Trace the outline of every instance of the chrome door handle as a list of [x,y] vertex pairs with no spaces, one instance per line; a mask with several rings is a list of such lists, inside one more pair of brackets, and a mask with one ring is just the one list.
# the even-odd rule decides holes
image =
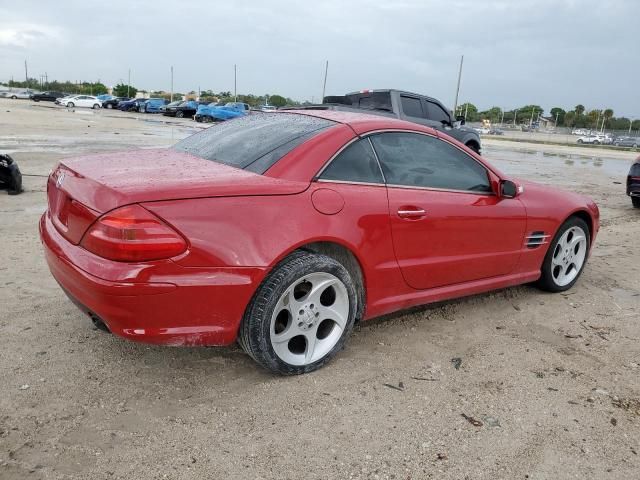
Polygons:
[[426,211],[423,209],[405,209],[401,210],[397,211],[399,217],[404,218],[421,218],[425,216],[426,216]]

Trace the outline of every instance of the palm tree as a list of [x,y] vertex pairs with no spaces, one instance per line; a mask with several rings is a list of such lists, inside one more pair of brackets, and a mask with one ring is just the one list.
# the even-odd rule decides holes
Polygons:
[[575,115],[580,115],[584,114],[585,110],[585,107],[581,104],[579,104],[575,106],[574,111],[577,114]]
[[[614,113],[615,112],[611,109],[609,108],[604,110],[603,114],[605,121],[604,119],[603,126],[605,122],[613,117]],[[603,127],[604,129],[604,126]]]

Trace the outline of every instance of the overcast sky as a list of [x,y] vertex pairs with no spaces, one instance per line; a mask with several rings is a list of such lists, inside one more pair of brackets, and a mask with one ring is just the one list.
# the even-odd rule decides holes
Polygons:
[[24,78],[24,59],[28,61],[30,78],[47,72],[49,79],[98,80],[110,86],[126,78],[130,67],[133,85],[145,90],[170,89],[170,65],[174,65],[175,90],[183,92],[196,89],[233,90],[233,63],[238,64],[238,93],[277,93],[300,100],[320,100],[325,60],[330,60],[326,94],[340,94],[366,88],[397,88],[436,96],[452,109],[460,54],[465,56],[460,102],[469,100],[483,110],[494,105],[509,109],[528,103],[540,104],[548,112],[553,105],[571,109],[579,102],[589,108],[613,108],[616,114],[640,118],[640,0],[470,0],[439,1],[417,0],[298,0],[186,0],[182,1],[150,0],[120,1],[60,0],[56,1],[0,0],[0,81]]

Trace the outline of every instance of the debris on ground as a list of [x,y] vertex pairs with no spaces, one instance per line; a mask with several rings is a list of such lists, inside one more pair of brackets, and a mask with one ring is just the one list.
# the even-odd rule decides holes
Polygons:
[[614,396],[612,396],[611,399],[613,406],[624,410],[634,414],[640,416],[640,400],[633,398],[625,398]]
[[499,427],[501,426],[499,421],[496,417],[486,416],[482,416],[482,419],[484,422],[488,427]]
[[437,459],[440,460],[448,460],[448,455],[445,453],[437,453]]
[[19,390],[26,390],[30,388],[30,385],[26,384],[24,384],[19,387]]
[[463,413],[461,413],[461,416],[474,426],[477,427],[481,427],[483,426],[483,422],[470,416]]
[[451,359],[451,362],[456,370],[459,370],[461,366],[462,362],[462,359],[459,357],[455,357]]
[[418,377],[412,376],[411,379],[422,381],[438,381],[440,380],[436,378],[432,378]]
[[404,391],[405,389],[404,383],[403,382],[399,382],[398,386],[386,383],[383,383],[383,386],[400,391]]
[[0,188],[8,190],[9,195],[16,195],[23,192],[22,183],[22,175],[15,160],[10,156],[6,154],[0,154]]

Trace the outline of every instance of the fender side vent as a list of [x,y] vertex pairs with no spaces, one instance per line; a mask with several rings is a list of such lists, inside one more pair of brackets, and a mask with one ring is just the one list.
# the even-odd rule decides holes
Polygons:
[[550,235],[546,235],[544,231],[534,231],[529,234],[525,239],[527,248],[533,249],[548,243]]

